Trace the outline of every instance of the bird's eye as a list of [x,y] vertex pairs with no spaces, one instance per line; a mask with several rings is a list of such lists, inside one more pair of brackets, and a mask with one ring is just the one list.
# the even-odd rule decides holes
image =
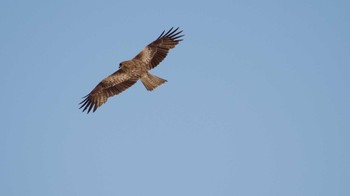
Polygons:
[[120,63],[119,66],[120,68],[122,65],[122,63]]

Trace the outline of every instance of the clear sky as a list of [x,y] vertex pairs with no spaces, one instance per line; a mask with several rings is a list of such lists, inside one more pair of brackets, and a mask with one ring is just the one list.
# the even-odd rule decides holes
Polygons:
[[[265,1],[241,0],[191,1],[187,0],[169,1],[27,1],[5,0],[0,2],[0,81],[1,85],[0,178],[0,196],[68,196],[79,195],[90,196],[101,195],[144,196],[243,196],[350,195],[350,11],[350,1],[297,0],[291,1],[269,0]],[[178,25],[185,33],[184,39],[152,73],[169,81],[152,92],[147,92],[140,82],[121,94],[111,99],[94,113],[87,114],[78,109],[78,103],[102,79],[117,70],[119,62],[132,58],[163,31]]]

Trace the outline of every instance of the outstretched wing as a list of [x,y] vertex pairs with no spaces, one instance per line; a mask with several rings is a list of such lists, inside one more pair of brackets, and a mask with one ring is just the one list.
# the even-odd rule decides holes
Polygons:
[[83,108],[83,113],[86,109],[88,114],[93,108],[93,112],[95,112],[98,107],[99,107],[106,102],[109,97],[116,95],[122,92],[137,82],[137,78],[133,78],[128,74],[123,71],[124,70],[119,69],[119,70],[109,76],[101,81],[89,94],[85,96],[83,101],[79,103],[81,104],[81,105],[79,109]]
[[145,47],[134,59],[137,59],[142,61],[147,65],[147,69],[149,70],[157,66],[167,55],[170,49],[174,48],[182,39],[178,39],[180,38],[184,36],[185,35],[181,35],[182,31],[178,31],[179,28],[174,29],[172,28],[167,32],[163,31],[161,35],[154,41]]

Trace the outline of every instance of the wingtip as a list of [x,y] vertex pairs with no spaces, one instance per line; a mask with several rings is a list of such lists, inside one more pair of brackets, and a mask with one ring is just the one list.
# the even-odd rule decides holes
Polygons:
[[178,40],[175,39],[177,39],[182,37],[185,36],[180,34],[184,31],[183,30],[177,31],[181,28],[179,27],[172,27],[167,31],[164,30],[161,34],[157,39],[164,38],[162,37],[167,37],[171,38],[177,40],[175,41],[181,41],[184,39]]
[[164,29],[163,31],[159,36],[157,39],[161,38],[163,35],[165,31]]
[[83,97],[84,100],[79,103],[80,107],[78,108],[83,110],[81,111],[84,112],[87,110],[87,113],[89,113],[91,109],[91,108],[94,104],[90,101],[89,100],[88,95]]

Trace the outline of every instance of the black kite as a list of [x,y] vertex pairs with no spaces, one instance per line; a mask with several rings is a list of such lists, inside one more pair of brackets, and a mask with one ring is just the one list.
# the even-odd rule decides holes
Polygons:
[[152,91],[160,85],[167,81],[166,80],[150,74],[148,71],[157,66],[167,55],[170,49],[174,48],[183,39],[178,39],[185,35],[181,35],[182,31],[178,31],[179,28],[174,29],[172,28],[165,33],[165,31],[154,41],[148,45],[136,56],[132,60],[121,62],[117,71],[104,79],[87,95],[84,98],[79,109],[83,108],[83,113],[86,109],[88,114],[91,110],[95,112],[97,108],[106,102],[109,97],[119,94],[133,85],[140,79],[143,84],[148,91]]

